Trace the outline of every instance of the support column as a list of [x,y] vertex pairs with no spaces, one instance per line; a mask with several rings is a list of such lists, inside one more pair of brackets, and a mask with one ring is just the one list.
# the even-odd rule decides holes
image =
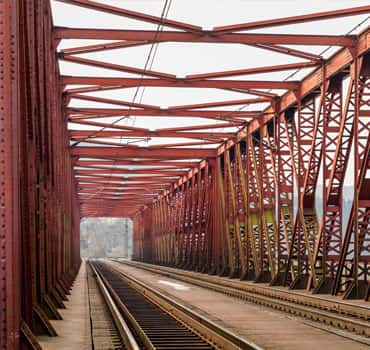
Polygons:
[[0,349],[16,350],[20,348],[21,307],[20,254],[19,197],[18,181],[19,179],[18,156],[19,105],[18,84],[18,29],[18,6],[17,1],[3,0],[0,5],[0,138],[0,221]]

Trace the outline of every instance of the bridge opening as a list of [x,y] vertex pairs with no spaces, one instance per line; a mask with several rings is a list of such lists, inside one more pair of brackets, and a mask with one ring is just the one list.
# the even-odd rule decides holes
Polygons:
[[82,218],[80,226],[80,250],[81,258],[89,259],[90,258],[120,258],[131,259],[133,250],[133,239],[132,220],[128,218]]

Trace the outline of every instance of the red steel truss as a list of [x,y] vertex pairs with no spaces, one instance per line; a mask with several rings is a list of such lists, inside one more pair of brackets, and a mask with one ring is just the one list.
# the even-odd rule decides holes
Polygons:
[[[270,106],[249,116],[236,113],[231,118],[235,120],[244,118],[243,127],[217,148],[217,155],[211,156],[178,180],[151,202],[134,213],[135,255],[136,259],[261,282],[311,290],[315,293],[328,293],[342,295],[346,298],[369,298],[369,281],[370,241],[367,181],[369,126],[369,86],[370,60],[367,30],[353,39],[355,44],[337,43],[342,49],[328,59],[311,59],[301,66],[317,68],[299,83],[290,81],[296,87],[280,86],[290,90],[282,95],[266,96],[266,89],[279,87],[272,81],[259,81],[211,80],[216,78],[286,70],[290,65],[251,68],[235,71],[189,75],[180,81],[175,77],[160,77],[158,72],[149,72],[155,79],[148,79],[143,83],[163,86],[233,88],[258,90],[259,94]],[[237,31],[315,20],[329,16],[351,15],[352,10],[251,23],[214,29],[211,33],[193,29],[182,32],[161,32],[158,41],[233,42],[248,44],[267,44],[274,47],[278,44],[292,45],[294,39],[289,35],[249,34],[244,32],[237,35]],[[100,38],[123,40],[132,40],[131,31],[81,30],[58,27],[57,36],[61,38]],[[132,87],[133,80],[82,78],[65,77],[67,82],[88,83],[103,87],[119,84]],[[354,179],[354,193],[349,218],[344,217],[344,186],[349,177]],[[314,45],[325,38],[300,35],[294,37],[295,43]],[[317,214],[317,191],[322,191],[322,213]],[[96,116],[95,110],[79,110],[71,118],[82,112]],[[145,31],[136,36],[137,42],[147,39]],[[175,118],[178,108],[165,110]],[[204,109],[196,111],[198,118],[203,116]],[[187,154],[184,148],[181,159],[185,159]],[[153,115],[159,116],[163,111],[155,111]],[[173,154],[181,151],[171,147]]]
[[1,221],[0,246],[0,349],[14,349],[39,348],[34,335],[42,333],[55,337],[56,333],[48,319],[62,319],[56,307],[64,307],[63,302],[80,264],[79,241],[79,230],[80,212],[75,190],[71,157],[68,151],[69,136],[62,110],[61,89],[58,89],[59,71],[55,55],[56,44],[52,36],[51,12],[47,1],[25,1],[2,0],[0,4],[0,63],[0,113]]
[[[37,345],[33,334],[56,334],[49,320],[61,318],[55,306],[60,307],[79,266],[79,221],[81,217],[131,217],[134,224],[134,259],[293,288],[368,300],[370,292],[370,179],[370,28],[357,35],[269,34],[269,28],[366,14],[370,12],[369,6],[231,25],[205,30],[198,26],[88,0],[56,0],[70,5],[163,26],[164,30],[104,29],[53,26],[49,0],[0,0],[0,115],[1,219],[0,244],[0,349],[19,349]],[[167,42],[247,45],[256,49],[292,57],[298,62],[193,74],[183,76],[92,59],[91,54]],[[214,89],[245,94],[245,98],[172,106],[161,106],[117,98],[114,91],[141,87],[175,89]],[[60,74],[59,62],[112,71],[114,75],[74,75]],[[305,69],[308,74],[302,79],[257,79],[255,75]],[[57,48],[65,39],[105,40],[99,43]],[[312,46],[336,46],[338,51],[329,57],[311,52]],[[136,117],[159,122],[156,128],[139,126],[126,121]],[[168,126],[168,118],[187,121],[181,126]],[[348,200],[348,185],[352,189]],[[322,200],[319,212],[317,201]]]

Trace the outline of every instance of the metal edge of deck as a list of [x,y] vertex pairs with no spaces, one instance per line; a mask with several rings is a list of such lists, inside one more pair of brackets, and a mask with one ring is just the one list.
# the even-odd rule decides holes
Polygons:
[[[186,324],[198,331],[202,335],[200,327],[204,328],[203,332],[205,331],[212,332],[212,334],[204,334],[203,335],[217,344],[222,344],[222,339],[227,342],[228,349],[263,350],[264,349],[251,341],[247,340],[228,330],[198,313],[183,305],[151,287],[148,286],[131,275],[121,271],[115,266],[111,264],[107,264],[110,268],[116,272],[124,279],[130,283],[133,288],[134,288],[158,305],[172,314],[174,314]],[[170,308],[163,305],[163,302],[169,304]],[[217,341],[213,340],[213,337],[219,338]],[[197,325],[193,325],[195,321]]]

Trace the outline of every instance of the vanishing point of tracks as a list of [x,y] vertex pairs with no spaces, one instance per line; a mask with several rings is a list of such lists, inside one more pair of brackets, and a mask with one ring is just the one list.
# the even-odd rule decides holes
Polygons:
[[191,350],[196,349],[202,350],[209,349],[260,349],[255,345],[245,340],[189,309],[157,291],[143,284],[131,276],[126,275],[110,265],[96,261],[90,263],[100,289],[108,306],[124,345],[124,349],[132,350],[145,349]]

